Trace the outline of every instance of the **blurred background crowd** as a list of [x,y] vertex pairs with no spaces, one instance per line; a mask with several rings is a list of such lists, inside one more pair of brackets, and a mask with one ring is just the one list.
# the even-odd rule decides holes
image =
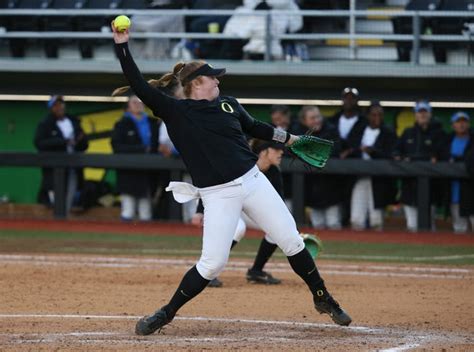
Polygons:
[[[474,169],[474,154],[473,131],[470,124],[470,117],[466,112],[458,111],[451,116],[449,130],[445,130],[434,114],[429,100],[420,100],[413,103],[414,123],[397,136],[392,127],[384,122],[384,108],[379,102],[372,102],[369,107],[363,109],[359,105],[360,94],[357,88],[349,87],[342,90],[340,111],[333,116],[323,116],[318,106],[302,106],[295,116],[287,105],[272,105],[268,111],[271,122],[275,127],[297,135],[306,134],[335,141],[332,158],[369,160],[384,159],[404,161],[427,161],[434,163],[440,161],[465,162],[469,171]],[[324,175],[315,171],[305,175],[305,192],[304,199],[308,223],[318,229],[340,229],[347,225],[356,230],[368,229],[383,229],[385,214],[388,208],[398,205],[406,220],[406,228],[410,231],[417,231],[416,180],[385,177],[365,177]],[[106,188],[108,192],[120,194],[121,216],[122,221],[130,221],[136,218],[143,221],[168,219],[169,196],[164,190],[170,180],[170,173],[128,170],[117,170],[116,189]],[[143,103],[135,96],[131,96],[125,106],[123,115],[114,126],[110,141],[114,153],[156,154],[166,158],[179,158],[179,154],[170,140],[164,124],[146,113]],[[66,103],[62,96],[52,96],[47,105],[49,112],[46,118],[38,125],[34,140],[37,151],[44,152],[80,153],[88,149],[88,140],[78,120],[66,112]],[[472,179],[454,180],[431,179],[430,195],[433,225],[437,214],[451,219],[453,231],[460,233],[471,231],[474,224],[474,192]],[[68,210],[74,205],[86,207],[96,203],[98,194],[84,189],[82,170],[72,169],[67,172],[67,195]],[[44,169],[38,201],[50,207],[54,201],[52,174],[51,169]],[[291,174],[283,174],[283,187],[286,201],[291,210]],[[184,205],[182,213],[184,222],[189,222],[196,210],[196,203],[192,202]],[[292,158],[287,150],[283,157]]]

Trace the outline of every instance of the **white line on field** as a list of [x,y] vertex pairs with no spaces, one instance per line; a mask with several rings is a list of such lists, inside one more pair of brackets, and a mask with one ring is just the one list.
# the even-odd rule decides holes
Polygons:
[[[165,266],[169,266],[177,268],[188,267],[193,264],[187,263],[170,265],[166,264],[161,265],[157,264],[153,265],[128,264],[114,263],[92,263],[80,262],[42,261],[19,261],[21,260],[9,261],[5,260],[0,262],[4,264],[21,264],[45,266],[77,266],[86,267],[109,268],[139,268],[153,270]],[[466,279],[467,277],[463,275],[448,275],[444,274],[440,275],[434,274],[406,273],[382,272],[337,270],[325,270],[324,268],[320,270],[322,274],[335,275],[358,276],[385,277],[425,278],[442,279]],[[230,262],[230,265],[226,267],[225,271],[231,271],[246,272],[247,268],[233,267]],[[294,272],[290,269],[286,269],[274,268],[276,269],[271,269],[273,272],[286,273]]]
[[[115,263],[140,264],[182,264],[184,263],[192,265],[196,261],[189,259],[157,258],[142,258],[124,257],[102,256],[94,256],[90,255],[82,256],[73,254],[69,255],[23,255],[1,254],[0,261],[3,259],[14,260],[41,260],[48,261],[54,259],[58,259],[64,261],[74,261]],[[447,272],[456,273],[471,273],[472,269],[462,268],[438,267],[420,267],[393,265],[372,265],[342,264],[338,264],[324,263],[323,267],[350,269],[365,269],[369,268],[378,270],[413,271]],[[230,264],[237,267],[239,266],[247,268],[251,261],[244,261],[232,260]],[[288,263],[270,263],[274,267],[288,268]]]
[[[61,266],[81,266],[107,268],[140,268],[153,270],[159,267],[165,266],[186,267],[193,265],[196,261],[185,259],[132,258],[120,257],[110,257],[82,256],[72,255],[68,256],[60,255],[0,255],[0,263],[9,264],[19,264]],[[397,277],[420,278],[463,279],[470,277],[472,270],[466,269],[439,268],[437,267],[418,267],[412,268],[408,267],[396,266],[364,265],[322,264],[320,266],[322,273],[333,275],[364,276],[388,276]],[[245,271],[251,262],[237,261],[230,261],[226,269],[230,271]],[[272,263],[268,266],[275,272],[280,272],[287,273],[292,272],[286,263]],[[455,275],[449,275],[445,273],[451,273]]]
[[[198,317],[193,317],[177,316],[174,320],[207,321],[231,323],[258,324],[274,325],[297,326],[320,328],[326,328],[346,330],[357,331],[371,333],[379,333],[384,332],[384,328],[374,328],[362,326],[356,326],[342,327],[334,324],[318,323],[312,323],[292,321],[265,320],[230,318]],[[31,318],[60,319],[89,319],[112,320],[136,320],[142,317],[138,316],[112,315],[90,315],[68,314],[0,314],[0,318]]]
[[[180,316],[175,320],[243,324],[251,324],[296,327],[315,328],[320,329],[325,328],[371,335],[370,339],[378,340],[378,335],[390,336],[400,342],[400,346],[384,349],[378,349],[379,352],[400,352],[419,347],[425,343],[440,341],[451,342],[459,341],[463,336],[451,333],[440,336],[438,332],[417,332],[411,331],[407,336],[408,330],[378,327],[358,326],[343,327],[332,324],[291,321],[229,318],[208,317],[196,316],[192,317]],[[43,343],[60,342],[60,338],[69,336],[83,338],[80,343],[92,344],[96,343],[100,344],[110,342],[165,344],[185,342],[241,342],[240,338],[214,337],[179,337],[165,336],[159,340],[147,340],[132,334],[96,331],[88,332],[44,333],[29,333],[16,334],[0,333],[0,337],[17,337],[21,339],[16,343]],[[140,316],[114,315],[91,315],[69,314],[0,314],[0,319],[74,319],[123,320],[138,320]],[[294,342],[295,340],[282,337],[276,337],[266,336],[273,342]],[[245,338],[246,342],[252,341],[259,342],[261,338],[253,338],[249,336]],[[115,339],[99,339],[89,338],[94,337],[115,337]]]
[[388,349],[376,350],[379,352],[401,352],[420,347],[420,343],[407,343],[409,344],[404,344],[397,347],[389,348]]
[[[68,255],[34,255],[12,254],[0,254],[0,260],[4,259],[17,260],[42,260],[47,261],[52,259],[50,258],[59,259],[65,261],[82,261],[89,262],[91,261],[111,263],[116,262],[123,263],[176,264],[181,264],[185,263],[194,264],[196,260],[190,259],[160,258],[145,258],[123,257],[84,255],[78,255],[74,254]],[[363,266],[355,264],[337,264],[325,263],[324,267],[362,269],[369,267],[384,270],[405,270],[428,271],[451,272],[460,272],[467,273],[472,271],[471,269],[463,268],[437,267],[414,267],[408,266],[404,267],[399,265],[365,265]],[[235,266],[248,267],[250,261],[232,260],[230,263]],[[271,263],[276,267],[288,267],[288,263]],[[401,257],[376,256],[376,258],[403,258]],[[417,258],[440,258],[438,257],[414,257]],[[474,255],[466,255],[460,257],[474,257]],[[458,259],[460,256],[456,256]]]

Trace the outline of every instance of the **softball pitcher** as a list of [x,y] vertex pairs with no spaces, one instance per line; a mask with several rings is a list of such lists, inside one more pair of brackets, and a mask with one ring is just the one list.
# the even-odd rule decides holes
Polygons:
[[149,85],[143,78],[134,61],[128,48],[129,31],[118,32],[112,24],[116,53],[125,76],[137,96],[158,116],[165,122],[171,139],[181,156],[193,180],[193,185],[180,182],[171,182],[168,188],[178,202],[184,202],[201,197],[205,206],[202,254],[197,264],[186,273],[176,291],[168,303],[153,314],[142,318],[136,324],[135,332],[139,335],[151,334],[171,322],[179,309],[203,290],[213,278],[217,277],[227,263],[234,233],[242,211],[249,215],[266,234],[282,249],[294,271],[305,281],[312,293],[315,307],[319,312],[329,314],[335,323],[348,326],[352,319],[340,307],[327,290],[311,256],[305,247],[292,216],[277,192],[256,165],[257,157],[249,148],[244,133],[263,140],[292,144],[300,138],[252,118],[234,98],[219,96],[219,77],[225,74],[225,69],[216,69],[201,61],[193,61],[186,64],[176,73],[187,99],[176,99]]

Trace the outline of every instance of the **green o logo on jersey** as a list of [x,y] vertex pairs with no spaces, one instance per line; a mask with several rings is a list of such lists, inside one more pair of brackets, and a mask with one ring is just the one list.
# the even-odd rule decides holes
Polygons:
[[222,110],[228,113],[233,113],[234,111],[233,107],[228,103],[226,102],[222,102],[221,105]]

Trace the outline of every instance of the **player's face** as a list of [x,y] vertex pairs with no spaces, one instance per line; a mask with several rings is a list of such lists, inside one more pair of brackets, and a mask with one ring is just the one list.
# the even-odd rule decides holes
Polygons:
[[128,111],[131,113],[135,115],[139,115],[144,112],[144,105],[142,101],[137,97],[131,97],[128,104]]
[[281,164],[282,157],[283,153],[283,150],[279,149],[275,149],[270,147],[270,148],[267,149],[266,155],[271,165],[278,166]]
[[289,126],[290,122],[290,117],[286,114],[283,113],[279,111],[275,111],[271,116],[272,123],[277,127],[279,127],[285,130],[287,130]]
[[461,118],[452,124],[454,132],[458,135],[465,135],[468,131],[470,127],[469,121],[468,120],[464,118]]
[[376,128],[380,127],[381,123],[382,125],[383,117],[383,109],[379,107],[375,107],[371,109],[369,115],[368,113],[368,118],[370,126]]
[[429,112],[426,110],[420,110],[420,111],[415,113],[415,119],[418,124],[422,126],[426,125],[430,122],[431,118],[431,112]]
[[199,89],[203,98],[208,100],[212,100],[216,99],[219,95],[220,91],[218,86],[220,82],[217,78],[218,77],[201,76],[198,82],[197,88]]
[[62,119],[65,115],[65,103],[61,101],[57,101],[51,108],[51,111],[53,115],[57,118]]
[[307,111],[304,118],[303,123],[307,128],[312,130],[317,129],[319,128],[322,123],[322,117],[320,112],[319,109],[312,109],[308,111]]
[[346,110],[351,111],[355,109],[358,105],[358,98],[352,94],[345,94],[343,97],[342,102],[343,100],[343,109]]

